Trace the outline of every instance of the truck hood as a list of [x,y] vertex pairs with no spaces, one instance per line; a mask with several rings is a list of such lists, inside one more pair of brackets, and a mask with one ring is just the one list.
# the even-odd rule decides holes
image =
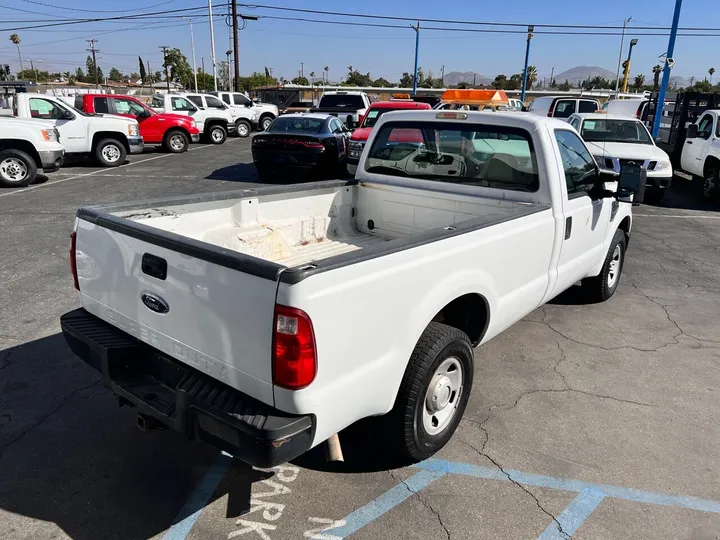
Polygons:
[[352,141],[367,141],[372,130],[372,128],[367,127],[363,128],[358,128],[353,131],[351,138]]
[[609,142],[605,143],[599,142],[588,142],[587,145],[589,149],[594,156],[622,159],[638,159],[655,161],[666,160],[670,160],[666,152],[652,144],[640,144]]
[[37,129],[51,129],[55,127],[55,123],[53,121],[38,119],[27,119],[10,116],[0,116],[0,127],[6,126],[12,121],[12,127],[25,127]]
[[258,108],[259,112],[270,112],[274,114],[276,116],[278,116],[278,107],[275,105],[264,103],[255,103],[254,105]]

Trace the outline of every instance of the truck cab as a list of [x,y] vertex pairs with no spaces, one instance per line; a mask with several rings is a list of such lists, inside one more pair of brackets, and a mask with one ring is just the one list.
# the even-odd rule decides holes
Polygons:
[[365,92],[351,91],[336,91],[323,93],[317,108],[312,108],[310,112],[330,114],[337,117],[342,121],[351,129],[356,126],[371,104],[369,97]]
[[19,118],[44,120],[52,122],[58,130],[67,154],[92,156],[104,167],[117,167],[125,162],[127,154],[141,153],[145,145],[140,133],[137,120],[111,115],[89,114],[68,104],[57,97],[46,95],[24,93],[13,96],[13,114]]
[[692,175],[703,179],[703,197],[720,201],[720,124],[719,120],[720,110],[706,110],[695,124],[691,124],[688,128],[681,155],[681,166],[684,171]]
[[265,132],[274,120],[280,114],[277,106],[271,104],[257,103],[251,100],[246,94],[239,92],[221,92],[211,92],[210,94],[219,98],[233,110],[237,116],[251,122],[253,127]]
[[191,117],[196,123],[202,137],[212,144],[223,144],[227,138],[228,133],[234,133],[236,128],[236,118],[227,106],[215,97],[206,94],[184,93],[173,93],[169,94],[157,94],[152,97],[151,106],[154,111],[160,113],[169,113],[187,116]]
[[75,97],[75,107],[91,114],[97,113],[112,114],[134,119],[139,123],[141,136],[146,144],[153,144],[162,145],[168,152],[179,153],[187,150],[190,142],[199,143],[199,130],[194,119],[182,115],[157,113],[133,96],[100,94],[86,94]]

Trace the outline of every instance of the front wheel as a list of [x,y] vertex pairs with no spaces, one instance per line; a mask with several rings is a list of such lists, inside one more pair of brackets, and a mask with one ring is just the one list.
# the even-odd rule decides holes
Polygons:
[[37,166],[33,158],[23,151],[17,150],[9,149],[0,152],[0,185],[8,187],[24,187],[29,185],[35,180],[37,173]]
[[390,437],[395,440],[396,451],[413,460],[422,460],[428,458],[445,446],[457,428],[466,408],[473,382],[474,370],[473,352],[469,337],[458,329],[432,321],[424,331],[411,356],[402,381],[394,407],[387,417]]
[[703,197],[705,200],[717,202],[720,198],[720,172],[716,168],[711,168],[705,173],[703,181]]
[[275,119],[269,116],[265,116],[267,117],[262,118],[259,125],[261,130],[263,131],[267,131],[274,120]]
[[249,136],[252,130],[251,124],[245,120],[238,120],[236,124],[236,135],[241,138],[245,138]]
[[591,301],[600,302],[608,300],[615,292],[619,283],[624,264],[626,245],[626,239],[624,231],[617,230],[610,245],[601,271],[599,275],[583,280],[582,284]]
[[214,125],[209,128],[208,134],[208,138],[210,143],[219,145],[224,143],[227,138],[227,130],[223,126],[219,125]]
[[105,167],[117,167],[121,165],[125,162],[127,154],[125,147],[120,141],[113,139],[105,139],[98,142],[95,148],[95,157],[100,164]]
[[188,149],[190,142],[186,134],[179,130],[171,130],[165,135],[164,142],[164,146],[167,151],[171,153],[180,153],[184,152]]

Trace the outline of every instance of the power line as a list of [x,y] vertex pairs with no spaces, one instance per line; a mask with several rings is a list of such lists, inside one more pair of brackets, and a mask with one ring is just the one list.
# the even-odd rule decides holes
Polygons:
[[[120,13],[140,11],[166,5],[175,1],[176,0],[166,0],[160,3],[147,6],[141,8],[129,9],[103,10],[96,10],[79,8],[75,8],[44,3],[34,0],[21,0],[24,2],[51,8],[79,12],[102,13]],[[45,16],[50,14],[41,13]]]

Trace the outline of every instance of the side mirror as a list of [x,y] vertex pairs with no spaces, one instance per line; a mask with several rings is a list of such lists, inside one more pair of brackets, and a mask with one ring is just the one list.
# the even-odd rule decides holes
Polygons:
[[147,118],[151,116],[151,112],[146,109],[143,109],[143,110],[139,116],[143,118]]
[[345,123],[348,129],[354,129],[354,119],[352,115],[348,115]]
[[654,138],[654,141],[657,146],[658,145],[662,143],[662,138],[659,136],[658,136]]
[[626,198],[634,195],[632,203],[639,203],[643,202],[646,183],[647,173],[645,168],[636,164],[628,164],[621,167],[621,171],[618,178],[618,187],[615,196],[619,198]]
[[692,125],[688,126],[687,133],[687,137],[685,138],[692,139],[697,138],[698,136],[698,128],[697,124],[690,124]]
[[248,108],[251,108],[255,105],[251,102],[248,102],[243,105]]
[[71,112],[68,110],[64,110],[64,111],[61,116],[62,119],[69,120],[73,120],[75,117],[72,112]]

